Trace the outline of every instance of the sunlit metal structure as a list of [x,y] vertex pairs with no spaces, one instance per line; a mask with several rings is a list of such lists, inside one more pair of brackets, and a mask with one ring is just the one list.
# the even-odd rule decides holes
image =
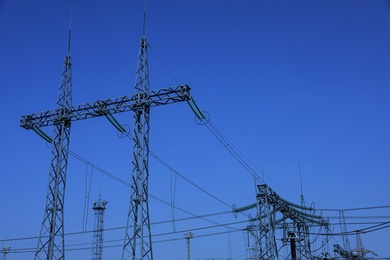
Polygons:
[[[148,201],[148,179],[149,173],[148,169],[149,147],[149,116],[151,107],[186,101],[194,102],[190,94],[190,86],[182,85],[155,90],[150,90],[146,39],[144,34],[141,39],[140,52],[138,63],[135,90],[134,94],[87,103],[75,106],[72,105],[72,60],[70,54],[70,39],[71,29],[69,31],[68,53],[65,58],[56,109],[22,116],[20,120],[21,127],[33,130],[48,142],[52,143],[52,153],[50,165],[49,182],[45,209],[35,259],[60,260],[65,258],[64,225],[64,214],[66,179],[70,139],[70,131],[72,122],[87,119],[104,116],[121,132],[127,131],[114,118],[113,114],[133,111],[133,131],[132,138],[133,142],[132,179],[130,205],[122,258],[132,255],[132,259],[153,259],[152,252]],[[54,126],[54,139],[46,134],[40,127]],[[132,226],[134,231],[129,231]]]

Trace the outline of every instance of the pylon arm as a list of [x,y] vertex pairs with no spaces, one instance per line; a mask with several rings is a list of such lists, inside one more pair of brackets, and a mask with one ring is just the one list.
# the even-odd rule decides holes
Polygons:
[[139,92],[131,96],[124,96],[97,101],[93,103],[86,103],[81,105],[61,108],[54,110],[37,113],[29,114],[21,117],[20,122],[20,126],[26,129],[32,129],[51,125],[64,120],[69,121],[74,121],[109,115],[124,112],[133,111],[145,106],[153,107],[178,102],[187,101],[191,99],[190,88],[188,85],[178,85],[180,86],[165,88],[147,92]]

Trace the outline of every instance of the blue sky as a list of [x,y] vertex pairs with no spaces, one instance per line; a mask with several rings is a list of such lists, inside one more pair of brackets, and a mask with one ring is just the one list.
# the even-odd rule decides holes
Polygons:
[[[390,1],[384,1],[163,1],[149,1],[147,7],[146,35],[150,45],[149,53],[151,88],[155,89],[188,83],[199,106],[210,114],[211,121],[256,169],[264,169],[266,183],[285,199],[300,203],[300,174],[305,200],[309,206],[313,201],[317,209],[344,209],[389,206],[390,133]],[[22,115],[55,108],[63,61],[66,54],[69,22],[69,1],[18,1],[2,0],[0,4],[0,85],[2,117],[1,137],[0,190],[1,194],[0,241],[8,244],[15,250],[8,259],[31,259],[36,246],[36,239],[18,239],[38,236],[44,208],[51,151],[39,136],[20,127],[19,120]],[[143,1],[74,1],[72,41],[73,75],[73,105],[133,93],[138,46],[142,31]],[[210,228],[217,224],[239,223],[230,225],[232,259],[245,259],[245,248],[242,229],[247,225],[247,216],[241,215],[235,219],[229,208],[187,182],[151,156],[150,194],[190,213],[175,210],[155,199],[150,202],[155,259],[186,259],[186,248],[182,233],[193,228],[194,237],[191,241],[192,259],[227,258],[229,250],[227,227]],[[244,206],[255,202],[255,185],[252,177],[234,158],[206,127],[197,125],[188,104],[182,103],[152,109],[150,149],[175,170],[226,204]],[[89,194],[87,232],[93,229],[92,201],[98,198],[99,193],[108,201],[105,221],[107,246],[104,250],[105,259],[120,259],[123,231],[127,216],[129,188],[71,156],[68,170],[65,225],[66,233],[83,231],[84,205]],[[117,137],[116,130],[104,117],[72,124],[71,150],[91,163],[128,182],[131,170],[131,141]],[[346,211],[348,230],[362,229],[390,219],[389,208],[367,210]],[[389,228],[362,235],[364,246],[383,257],[390,257],[388,244],[390,232]],[[92,233],[66,236],[67,245],[81,250],[68,250],[67,257],[71,259],[85,259],[91,255]],[[338,224],[338,212],[323,210],[322,214]],[[123,124],[131,125],[131,113],[115,116]],[[333,244],[343,242],[336,235],[325,251],[333,252]],[[190,214],[202,215],[225,213],[204,219],[193,219]],[[351,247],[355,247],[355,236],[350,236]],[[51,136],[52,128],[43,129]],[[23,254],[15,249],[28,249]]]

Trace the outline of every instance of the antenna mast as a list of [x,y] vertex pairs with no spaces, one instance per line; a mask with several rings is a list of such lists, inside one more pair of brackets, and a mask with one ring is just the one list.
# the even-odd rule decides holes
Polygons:
[[92,260],[102,260],[103,258],[103,239],[104,221],[104,217],[107,201],[101,201],[101,197],[99,194],[99,200],[94,202],[92,208],[95,212],[94,233],[92,256]]
[[305,206],[305,201],[303,193],[302,177],[301,172],[301,166],[299,162],[299,168],[300,182],[301,198],[301,206]]

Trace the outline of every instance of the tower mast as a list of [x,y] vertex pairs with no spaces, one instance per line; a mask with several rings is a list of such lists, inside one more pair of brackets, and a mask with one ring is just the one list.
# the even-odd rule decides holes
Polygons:
[[[133,110],[133,129],[132,140],[133,144],[132,177],[130,204],[122,257],[123,260],[128,252],[132,256],[132,260],[144,259],[153,260],[152,249],[152,242],[149,213],[148,194],[149,162],[149,147],[150,115],[150,106],[146,102],[138,108]],[[146,19],[146,0],[145,2],[144,15],[143,32],[140,43],[136,73],[135,86],[134,88],[135,94],[146,93],[150,91],[149,71],[148,62],[148,46],[145,35]],[[131,226],[133,226],[133,230],[129,231]]]
[[46,205],[36,252],[35,259],[45,259],[49,260],[56,259],[64,259],[65,250],[64,237],[64,203],[66,178],[71,125],[70,121],[66,116],[72,105],[72,64],[70,52],[72,21],[72,14],[73,0],[71,0],[70,13],[70,23],[68,39],[68,50],[65,58],[58,95],[57,104],[56,109],[61,116],[54,124],[54,138],[51,152],[52,156],[50,166],[48,190],[46,200]]

